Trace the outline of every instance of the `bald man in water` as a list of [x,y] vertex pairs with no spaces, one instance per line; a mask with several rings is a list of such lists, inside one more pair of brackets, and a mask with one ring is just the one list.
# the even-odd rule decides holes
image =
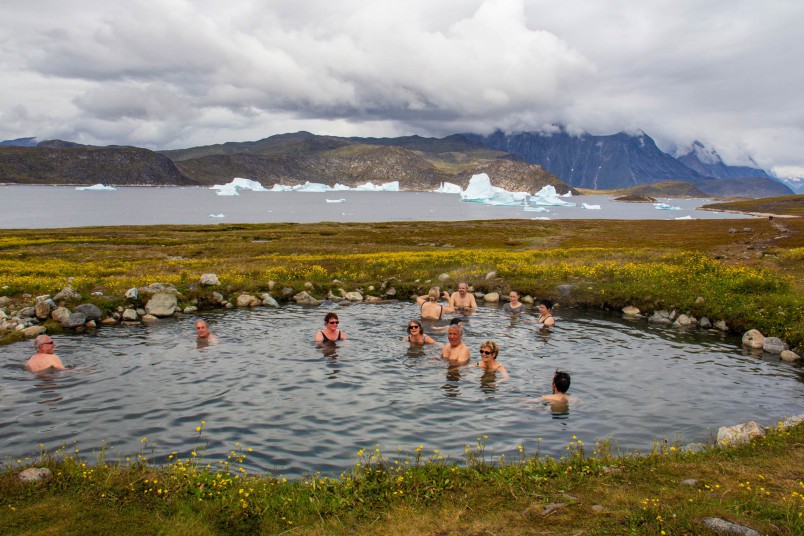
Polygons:
[[451,295],[450,300],[450,304],[456,311],[463,312],[471,312],[478,308],[474,295],[468,292],[468,285],[465,281],[458,284],[458,290]]
[[62,362],[58,356],[54,354],[55,342],[47,335],[41,335],[35,338],[34,345],[37,352],[26,363],[25,368],[32,372],[41,372],[49,369],[60,370],[66,370]]

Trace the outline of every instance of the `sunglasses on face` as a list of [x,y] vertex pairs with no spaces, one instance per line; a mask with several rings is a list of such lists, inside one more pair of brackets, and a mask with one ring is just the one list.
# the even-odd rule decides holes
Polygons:
[[480,354],[485,355],[493,355],[493,351],[487,350],[482,350],[481,348],[480,353]]
[[329,321],[328,324],[337,325],[339,324],[339,321]]
[[417,325],[409,325],[408,327],[408,331],[409,330],[419,329],[419,326]]

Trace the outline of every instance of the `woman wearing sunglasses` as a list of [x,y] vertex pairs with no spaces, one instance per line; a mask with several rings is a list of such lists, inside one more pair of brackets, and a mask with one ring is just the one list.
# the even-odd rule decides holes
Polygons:
[[315,336],[315,341],[320,344],[328,343],[333,344],[338,341],[347,339],[346,333],[338,329],[339,323],[338,314],[331,312],[326,315],[324,320],[325,324],[324,329],[317,332]]
[[507,369],[496,361],[499,351],[499,347],[495,342],[487,340],[480,345],[480,351],[481,361],[473,364],[472,366],[478,367],[488,373],[501,373],[505,379],[508,377]]
[[425,334],[424,333],[421,322],[417,320],[410,320],[407,328],[408,334],[403,340],[405,342],[409,342],[412,344],[420,345],[429,344],[434,344],[435,340]]

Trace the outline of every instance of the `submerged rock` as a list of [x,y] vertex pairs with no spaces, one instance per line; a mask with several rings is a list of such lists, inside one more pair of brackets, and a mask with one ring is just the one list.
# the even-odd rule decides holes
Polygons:
[[742,338],[742,344],[747,347],[755,349],[759,349],[763,348],[765,338],[759,331],[755,329],[751,329],[744,334]]
[[775,354],[779,354],[783,351],[789,349],[789,346],[780,339],[775,337],[765,337],[764,342],[762,347],[764,351],[770,353]]

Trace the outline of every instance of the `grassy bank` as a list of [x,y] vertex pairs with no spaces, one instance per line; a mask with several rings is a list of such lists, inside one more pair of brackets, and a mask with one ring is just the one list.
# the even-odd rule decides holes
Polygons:
[[[549,297],[565,305],[615,309],[632,304],[647,312],[665,308],[728,321],[736,332],[755,327],[765,334],[781,337],[795,347],[804,345],[804,224],[801,217],[780,222],[776,220],[620,221],[609,220],[438,222],[355,224],[334,223],[129,227],[5,231],[0,239],[0,294],[15,298],[15,306],[31,305],[31,296],[57,293],[72,276],[72,287],[108,311],[122,303],[126,289],[156,282],[175,285],[182,293],[184,305],[194,298],[204,303],[204,293],[195,287],[202,273],[217,273],[223,287],[216,289],[230,298],[240,293],[268,291],[274,280],[273,293],[279,298],[283,287],[302,290],[307,282],[313,283],[312,294],[321,298],[332,288],[356,289],[381,297],[383,282],[396,288],[399,299],[426,290],[442,272],[450,275],[447,288],[464,279],[481,291],[506,291],[513,287],[538,298]],[[104,297],[89,297],[94,292],[102,292]]]
[[466,460],[452,461],[422,447],[392,459],[378,450],[357,452],[357,465],[334,479],[315,474],[293,482],[270,475],[251,475],[240,467],[249,450],[232,451],[227,460],[207,462],[200,447],[185,459],[173,458],[168,465],[152,465],[144,452],[132,460],[108,461],[101,450],[89,461],[68,450],[43,454],[34,465],[51,469],[54,478],[44,483],[22,484],[17,477],[20,468],[7,468],[0,476],[0,526],[5,534],[234,534],[601,534],[713,534],[703,524],[705,518],[718,517],[753,528],[763,534],[804,534],[804,424],[793,428],[777,429],[745,446],[709,448],[695,454],[665,443],[656,445],[651,453],[618,455],[609,442],[588,446],[575,437],[562,458],[554,459],[524,452],[517,460],[496,459],[484,451],[483,438],[466,447]]

